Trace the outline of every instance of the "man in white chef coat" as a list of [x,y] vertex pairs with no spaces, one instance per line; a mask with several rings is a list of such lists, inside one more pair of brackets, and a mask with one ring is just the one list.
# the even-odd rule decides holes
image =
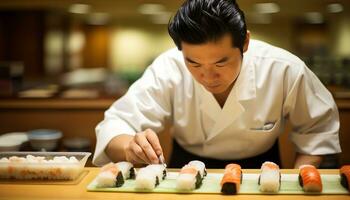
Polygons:
[[284,50],[266,43],[250,39],[250,34],[247,30],[244,15],[234,0],[186,0],[169,23],[168,30],[177,47],[163,53],[147,68],[142,77],[131,86],[126,94],[115,102],[105,113],[105,119],[96,126],[97,143],[93,161],[97,165],[125,160],[135,163],[158,163],[163,152],[156,133],[161,132],[167,122],[171,122],[173,127],[174,148],[170,161],[170,167],[181,167],[191,160],[200,159],[209,167],[221,168],[231,162],[241,164],[243,168],[260,168],[263,161],[272,161],[280,164],[277,142],[286,121],[289,120],[292,126],[292,131],[289,135],[297,151],[295,167],[305,164],[319,165],[322,160],[322,155],[341,153],[339,142],[339,118],[337,108],[331,95],[318,79],[299,58]]

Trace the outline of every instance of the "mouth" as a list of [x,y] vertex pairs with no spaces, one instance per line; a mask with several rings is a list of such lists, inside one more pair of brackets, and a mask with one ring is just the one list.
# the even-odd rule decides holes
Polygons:
[[216,88],[220,86],[220,84],[215,84],[211,85],[206,85],[207,88]]

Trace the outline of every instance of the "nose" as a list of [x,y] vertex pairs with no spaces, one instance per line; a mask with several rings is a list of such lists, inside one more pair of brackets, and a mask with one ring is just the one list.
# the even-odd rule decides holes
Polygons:
[[202,69],[201,74],[201,78],[208,81],[209,82],[213,80],[215,80],[220,77],[219,73],[217,73],[215,69],[213,68],[215,67],[209,66],[204,66]]

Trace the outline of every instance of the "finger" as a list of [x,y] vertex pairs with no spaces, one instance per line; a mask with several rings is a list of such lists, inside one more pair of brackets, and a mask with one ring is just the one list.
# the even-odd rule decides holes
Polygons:
[[130,160],[131,160],[133,164],[145,164],[145,161],[144,161],[138,157],[138,156],[134,154],[134,156],[133,154],[131,158],[130,156]]
[[140,163],[147,164],[147,163],[151,163],[151,162],[147,157],[142,149],[136,142],[135,140],[131,146],[131,150],[134,156],[133,156],[135,160],[136,160]]
[[161,147],[159,139],[157,135],[154,131],[150,129],[146,129],[145,131],[146,137],[148,141],[151,145],[155,152],[157,156],[157,157],[163,154],[162,147]]
[[149,142],[145,136],[144,133],[139,133],[141,134],[136,134],[135,139],[136,143],[141,147],[146,156],[150,162],[148,163],[154,163],[152,164],[158,163],[158,158],[154,150]]
[[126,150],[125,157],[126,155],[126,161],[133,163],[133,164],[144,163],[144,161],[143,160],[138,158],[136,154],[135,154],[133,149],[131,145],[129,145],[129,146]]

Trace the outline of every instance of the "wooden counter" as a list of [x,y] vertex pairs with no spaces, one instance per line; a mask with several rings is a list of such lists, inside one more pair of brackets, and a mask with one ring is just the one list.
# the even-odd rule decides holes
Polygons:
[[[252,199],[250,200],[258,199],[262,200],[264,199],[295,200],[293,199],[304,200],[314,199],[323,200],[348,200],[350,196],[348,195],[244,195],[228,196],[212,194],[173,194],[151,193],[125,193],[103,192],[87,192],[86,189],[87,185],[95,178],[98,172],[99,168],[85,168],[89,173],[78,183],[74,185],[60,185],[40,184],[34,185],[29,182],[25,184],[13,183],[9,183],[5,184],[0,182],[0,199],[4,199],[8,200],[17,199],[37,200],[44,199],[106,199],[121,200],[128,199],[152,200],[165,199],[169,200],[176,199],[200,199],[204,200],[227,199],[233,199],[237,200],[244,199]],[[320,173],[337,174],[339,170],[320,170]],[[288,169],[284,169],[281,173],[296,173],[296,170]],[[246,170],[242,171],[253,173],[259,171],[250,169]],[[208,172],[222,172],[222,169],[218,170],[213,169]]]

